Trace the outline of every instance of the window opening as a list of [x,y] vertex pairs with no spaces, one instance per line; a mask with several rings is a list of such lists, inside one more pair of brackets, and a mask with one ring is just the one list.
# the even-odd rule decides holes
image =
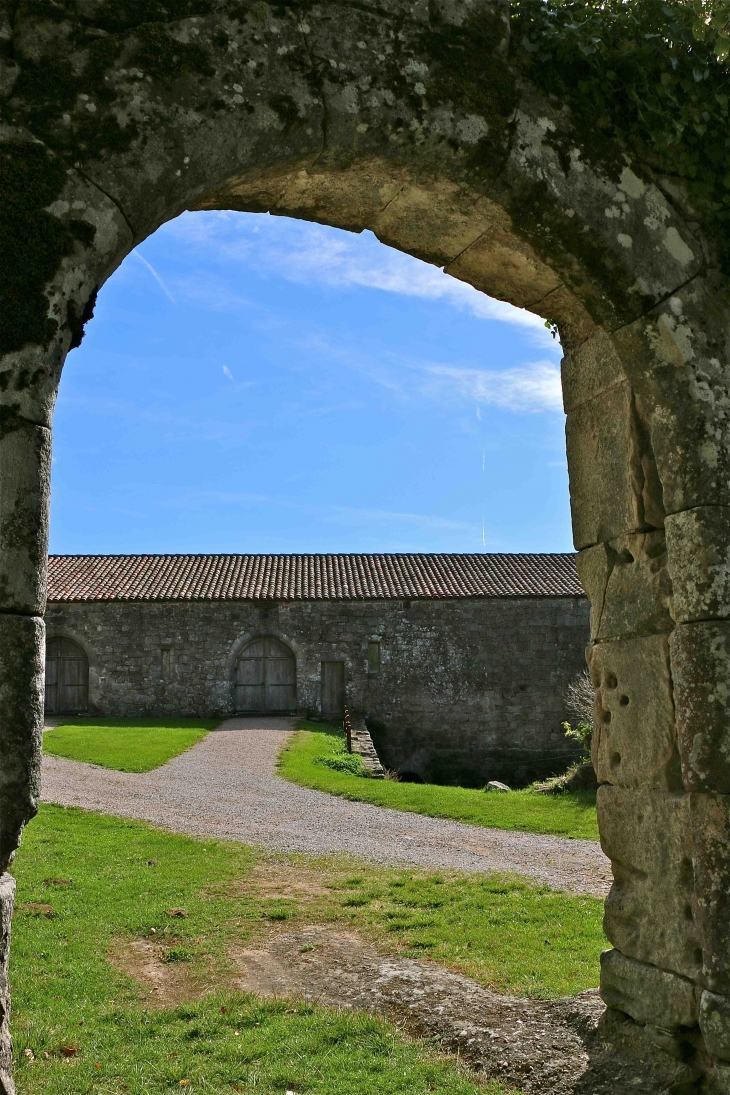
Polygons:
[[368,643],[367,654],[368,673],[373,674],[377,673],[380,668],[380,641],[373,641]]

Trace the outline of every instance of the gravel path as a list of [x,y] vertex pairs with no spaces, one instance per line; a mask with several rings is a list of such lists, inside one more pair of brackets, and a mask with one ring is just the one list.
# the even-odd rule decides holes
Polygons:
[[610,866],[596,842],[490,829],[352,802],[289,783],[274,774],[277,755],[293,729],[294,719],[239,718],[228,720],[196,746],[156,770],[143,774],[127,774],[61,758],[44,756],[42,800],[146,821],[180,833],[236,840],[277,850],[315,854],[344,852],[377,861],[478,872],[512,870],[554,887],[604,897],[610,885]]

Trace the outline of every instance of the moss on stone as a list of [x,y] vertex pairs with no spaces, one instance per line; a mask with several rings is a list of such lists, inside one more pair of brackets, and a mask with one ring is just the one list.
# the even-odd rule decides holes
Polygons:
[[69,349],[74,349],[81,345],[83,338],[85,326],[93,317],[95,307],[98,293],[94,292],[82,310],[80,312],[75,301],[71,300],[67,302],[67,323],[71,331],[71,340]]
[[120,33],[135,29],[149,23],[160,23],[209,14],[213,9],[212,0],[145,0],[107,0],[101,9],[94,15],[93,19],[82,20],[110,33]]
[[12,352],[31,342],[47,344],[57,330],[57,322],[48,316],[48,301],[43,289],[54,276],[63,257],[72,252],[80,221],[73,229],[43,209],[58,197],[65,183],[65,168],[61,161],[39,144],[14,142],[0,147],[0,235],[4,241],[3,276],[0,282],[0,313],[3,317],[0,332],[0,352]]
[[487,11],[474,15],[458,27],[438,21],[420,38],[424,49],[438,63],[428,85],[428,93],[437,101],[448,102],[467,113],[479,114],[488,120],[495,115],[502,119],[510,115],[518,103],[514,76],[503,59],[495,53],[507,34],[503,18],[499,14]]
[[[4,107],[4,118],[12,124],[24,125],[59,153],[71,152],[70,161],[107,151],[124,151],[138,133],[134,125],[120,126],[116,118],[108,111],[80,114],[76,109],[78,97],[84,94],[100,106],[108,106],[116,100],[118,94],[107,84],[106,77],[122,49],[122,42],[115,38],[105,38],[85,45],[86,63],[78,73],[66,57],[47,59],[37,63],[25,59],[11,99]],[[69,116],[68,124],[62,124],[64,113]]]
[[680,0],[511,0],[512,40],[511,61],[523,75],[561,108],[569,108],[564,132],[546,138],[562,156],[563,167],[567,172],[566,145],[578,148],[583,159],[615,182],[629,159],[636,174],[656,172],[682,179],[726,273],[730,274],[730,140],[726,135],[730,125],[729,62],[718,61],[710,42],[697,41],[693,32],[693,4]]
[[529,242],[539,256],[557,270],[567,285],[580,292],[580,297],[596,322],[612,322],[618,317],[627,321],[636,315],[637,305],[644,309],[651,308],[653,301],[649,298],[637,299],[632,276],[581,220],[569,217],[551,195],[545,181],[525,182],[512,191],[506,206],[516,234]]
[[300,120],[299,110],[293,98],[287,94],[280,94],[269,100],[269,104],[276,112],[282,124],[284,135],[288,135],[289,133]]
[[[66,224],[43,209],[62,193],[67,167],[113,152],[124,152],[138,135],[138,126],[132,122],[122,126],[110,108],[118,96],[107,77],[128,41],[119,32],[137,30],[139,43],[130,60],[158,80],[169,81],[183,75],[215,75],[209,53],[202,45],[178,42],[167,30],[168,21],[210,12],[210,0],[134,0],[109,0],[91,20],[79,15],[76,5],[58,0],[34,0],[19,7],[17,17],[32,21],[67,20],[70,27],[64,55],[22,60],[21,71],[10,99],[2,104],[2,120],[29,130],[46,145],[12,141],[0,150],[0,229],[5,243],[4,274],[0,288],[0,307],[3,317],[0,333],[0,353],[17,350],[27,343],[49,344],[59,325],[49,316],[45,288],[55,275],[61,261],[79,243],[88,247],[94,240],[94,227],[78,219]],[[70,307],[68,318],[74,346],[80,341],[86,317]],[[80,96],[96,105],[97,111],[78,110]],[[85,31],[91,25],[107,35],[89,40]],[[84,59],[81,67],[73,65],[77,58]]]
[[144,34],[140,36],[140,44],[131,56],[130,61],[156,80],[171,80],[186,74],[196,74],[210,77],[215,74],[208,51],[198,43],[182,43],[169,34],[163,23],[157,23],[144,26]]
[[438,21],[421,37],[420,44],[426,54],[434,60],[432,74],[426,86],[427,96],[432,105],[440,102],[447,103],[467,114],[480,115],[486,122],[490,130],[469,157],[470,166],[477,169],[489,168],[503,160],[508,143],[511,119],[518,102],[518,93],[515,76],[502,56],[497,52],[507,33],[505,22],[499,13],[488,11],[475,14],[458,27]]

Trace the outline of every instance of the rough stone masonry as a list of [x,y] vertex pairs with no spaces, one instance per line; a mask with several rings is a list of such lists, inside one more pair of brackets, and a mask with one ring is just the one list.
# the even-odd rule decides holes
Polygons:
[[[183,209],[235,209],[300,217],[355,231],[370,229],[385,243],[426,260],[497,298],[532,309],[558,326],[564,350],[563,381],[574,536],[582,582],[592,602],[591,671],[598,690],[596,750],[601,838],[615,870],[605,923],[613,947],[602,962],[602,996],[631,1018],[644,1037],[684,1063],[685,1081],[730,1091],[730,575],[730,424],[728,386],[728,306],[715,251],[680,186],[622,152],[609,167],[595,164],[563,103],[538,92],[512,63],[508,4],[497,0],[325,0],[300,4],[252,0],[4,0],[0,3],[1,187],[4,315],[0,339],[0,868],[6,867],[38,800],[46,552],[52,410],[65,354],[80,339],[97,291],[135,245]],[[9,900],[2,903],[3,969],[9,934]]]

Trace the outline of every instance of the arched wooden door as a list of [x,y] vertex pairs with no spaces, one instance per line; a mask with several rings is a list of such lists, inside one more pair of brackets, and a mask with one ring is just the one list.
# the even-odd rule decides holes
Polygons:
[[45,680],[45,714],[67,714],[85,712],[88,708],[88,685],[89,673],[87,656],[81,646],[73,640],[56,637],[48,640],[46,647]]
[[239,713],[254,713],[283,714],[296,713],[297,700],[296,691],[296,661],[292,650],[278,639],[268,636],[251,640],[242,651],[237,662],[235,682],[235,707]]

